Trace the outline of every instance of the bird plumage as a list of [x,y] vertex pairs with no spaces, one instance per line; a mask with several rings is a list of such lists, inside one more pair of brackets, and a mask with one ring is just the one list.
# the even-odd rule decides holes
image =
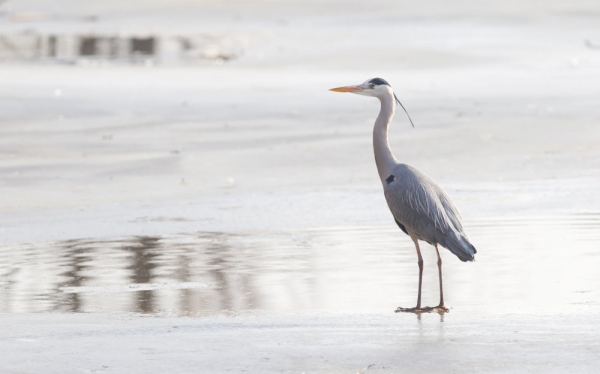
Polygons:
[[[393,155],[388,142],[388,127],[393,117],[397,103],[406,111],[396,96],[388,82],[380,78],[373,78],[360,85],[335,88],[331,91],[347,92],[376,97],[380,100],[381,108],[373,129],[373,142],[375,161],[388,206],[396,222],[402,231],[409,235],[414,242],[418,258],[419,272],[419,287],[416,308],[397,308],[397,312],[449,311],[444,304],[442,280],[442,263],[437,244],[448,249],[462,261],[473,261],[477,251],[470,242],[464,230],[460,214],[450,198],[434,180],[416,168],[399,162]],[[435,247],[438,258],[438,265],[440,288],[440,304],[434,308],[421,308],[421,291],[423,267],[423,261],[418,240],[426,241]]]
[[419,239],[427,242],[433,245],[438,244],[448,249],[462,261],[473,261],[476,250],[469,242],[462,225],[460,213],[448,196],[434,180],[416,168],[399,162],[392,170],[393,181],[383,183],[384,194],[390,210],[395,220],[404,227],[408,235],[414,235]]

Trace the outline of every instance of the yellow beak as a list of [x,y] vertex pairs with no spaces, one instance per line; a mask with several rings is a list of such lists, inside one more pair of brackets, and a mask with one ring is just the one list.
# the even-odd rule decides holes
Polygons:
[[330,89],[330,91],[339,92],[356,92],[362,90],[361,86],[346,86],[342,87],[339,87]]

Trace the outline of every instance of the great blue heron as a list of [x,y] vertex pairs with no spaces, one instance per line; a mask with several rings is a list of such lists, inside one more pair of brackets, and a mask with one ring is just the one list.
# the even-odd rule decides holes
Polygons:
[[[395,312],[425,312],[434,310],[444,312],[448,311],[444,303],[442,280],[442,262],[438,248],[438,244],[448,249],[462,261],[473,261],[476,249],[469,241],[463,227],[460,214],[450,198],[434,180],[416,168],[399,162],[392,153],[388,141],[388,126],[393,118],[396,102],[408,113],[396,96],[388,82],[380,78],[373,78],[359,85],[334,88],[330,90],[338,92],[349,92],[378,98],[381,103],[381,110],[374,124],[373,141],[376,165],[383,187],[386,200],[397,225],[413,240],[417,251],[419,271],[419,283],[417,305],[413,308],[397,308]],[[440,299],[439,305],[435,307],[421,307],[421,292],[423,268],[423,262],[418,240],[426,241],[435,247],[438,260]]]

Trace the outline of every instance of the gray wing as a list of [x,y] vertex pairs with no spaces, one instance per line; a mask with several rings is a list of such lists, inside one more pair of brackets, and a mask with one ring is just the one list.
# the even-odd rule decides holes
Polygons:
[[439,244],[448,249],[464,261],[472,260],[477,250],[469,243],[463,228],[460,214],[448,196],[435,181],[417,169],[405,164],[400,164],[394,169],[393,177],[389,177],[384,183],[384,193],[389,207],[395,219],[407,229],[409,233],[416,235],[419,239],[424,240],[432,244]]

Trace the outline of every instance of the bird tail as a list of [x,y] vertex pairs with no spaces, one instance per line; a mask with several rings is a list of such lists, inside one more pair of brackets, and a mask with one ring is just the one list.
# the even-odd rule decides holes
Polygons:
[[459,258],[462,262],[474,261],[477,251],[475,247],[470,243],[468,239],[464,234],[452,231],[445,235],[439,243],[444,247],[448,249]]

